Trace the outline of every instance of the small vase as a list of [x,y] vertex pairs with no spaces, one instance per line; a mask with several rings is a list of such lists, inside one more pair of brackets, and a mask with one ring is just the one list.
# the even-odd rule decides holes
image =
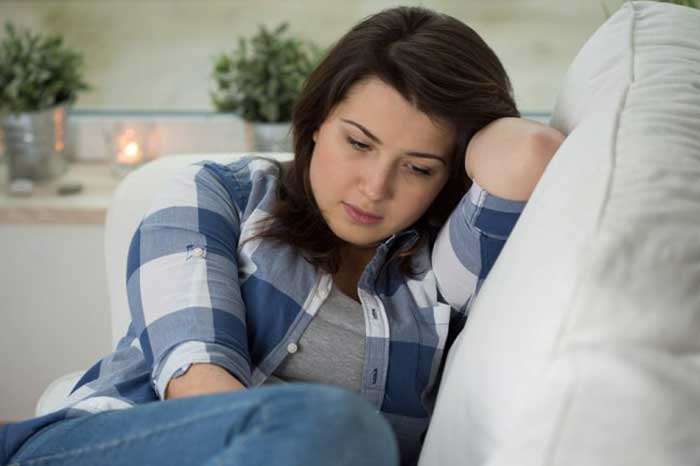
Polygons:
[[287,153],[293,151],[293,147],[291,132],[291,122],[275,123],[251,122],[246,122],[249,142],[249,146],[255,151],[262,152],[283,152]]
[[11,114],[1,117],[0,122],[4,135],[5,152],[8,159],[9,179],[28,178],[35,181],[48,181],[55,178],[65,172],[67,165],[64,152],[66,139],[67,121],[67,113],[65,105],[59,105],[42,111]]

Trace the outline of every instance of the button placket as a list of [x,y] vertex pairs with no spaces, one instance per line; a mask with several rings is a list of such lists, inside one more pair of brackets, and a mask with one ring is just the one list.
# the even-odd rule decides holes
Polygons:
[[[370,336],[385,336],[385,323],[380,314],[382,305],[374,295],[358,290],[361,302],[365,308],[369,310],[369,314],[370,318],[368,330]],[[376,389],[382,382],[380,379],[380,367],[376,366],[379,355],[375,355],[368,360],[372,363],[369,369],[369,377],[368,382],[372,389]],[[374,392],[372,396],[382,396]],[[376,399],[375,402],[380,403],[380,399]]]
[[[316,312],[327,298],[330,292],[332,285],[332,279],[329,275],[320,277],[320,280],[310,304],[312,315],[315,315]],[[287,345],[286,349],[288,354],[296,354],[299,350],[299,343],[291,341]]]

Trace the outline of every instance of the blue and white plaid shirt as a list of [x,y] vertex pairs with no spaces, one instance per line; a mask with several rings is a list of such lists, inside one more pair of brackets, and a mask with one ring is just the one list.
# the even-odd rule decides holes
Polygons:
[[[263,227],[276,198],[279,174],[275,165],[266,160],[247,157],[226,165],[203,161],[182,169],[163,192],[159,193],[132,238],[128,259],[126,283],[132,320],[128,332],[119,343],[115,352],[92,365],[73,390],[63,410],[0,428],[0,463],[5,463],[29,435],[57,420],[113,409],[122,409],[162,399],[167,382],[195,362],[208,362],[224,367],[248,388],[263,384],[292,350],[331,290],[332,276],[317,270],[292,247],[275,241],[255,239],[241,244]],[[526,203],[496,198],[474,183],[431,244],[424,247],[414,256],[414,266],[421,274],[412,280],[399,272],[397,261],[385,262],[395,250],[409,248],[418,237],[411,228],[385,239],[365,269],[357,287],[365,317],[366,345],[360,394],[385,415],[395,430],[404,461],[416,461],[431,414],[446,345],[462,327],[472,300],[492,266]]]

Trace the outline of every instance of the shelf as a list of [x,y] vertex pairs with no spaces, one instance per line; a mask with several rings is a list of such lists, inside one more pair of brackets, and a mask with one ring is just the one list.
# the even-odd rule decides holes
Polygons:
[[[6,164],[0,164],[0,225],[103,225],[112,195],[120,180],[112,174],[109,164],[101,163],[71,163],[65,173],[56,179],[49,182],[35,184],[34,193],[29,197],[15,197],[9,195],[9,184]],[[59,195],[57,191],[59,184],[69,181],[81,182],[84,188],[79,193],[68,195]]]

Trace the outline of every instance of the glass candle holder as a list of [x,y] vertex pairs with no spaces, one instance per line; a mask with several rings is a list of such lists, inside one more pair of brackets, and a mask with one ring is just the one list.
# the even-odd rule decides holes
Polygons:
[[118,177],[122,177],[135,169],[152,160],[158,157],[159,153],[159,135],[155,124],[148,122],[123,122],[114,125],[110,138],[110,150],[112,157],[112,172]]

